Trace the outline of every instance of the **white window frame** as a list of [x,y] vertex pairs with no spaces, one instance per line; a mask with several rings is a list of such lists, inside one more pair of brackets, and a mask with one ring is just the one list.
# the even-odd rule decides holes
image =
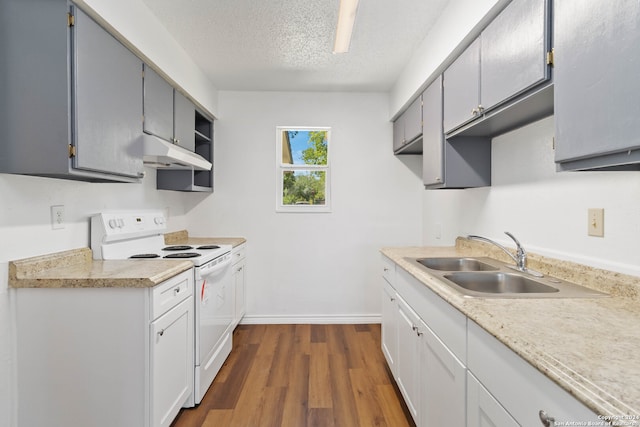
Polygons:
[[[331,144],[331,127],[305,126],[276,126],[276,212],[313,213],[327,213],[331,212],[331,173],[330,160],[332,151]],[[282,144],[283,140],[282,133],[285,131],[327,131],[327,165],[298,165],[286,164],[282,162]],[[283,204],[283,173],[290,170],[297,171],[325,171],[325,203],[322,205],[287,205]]]

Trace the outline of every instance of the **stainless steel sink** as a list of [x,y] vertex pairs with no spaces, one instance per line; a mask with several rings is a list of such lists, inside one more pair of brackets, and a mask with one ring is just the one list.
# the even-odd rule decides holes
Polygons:
[[516,293],[520,294],[541,293],[547,293],[560,292],[557,288],[543,284],[537,281],[519,274],[498,272],[488,274],[484,273],[464,272],[462,273],[458,272],[444,275],[444,278],[467,290],[483,293],[496,294],[511,294]]
[[484,257],[434,257],[432,258],[405,258],[410,262],[434,276],[440,279],[445,284],[458,291],[466,297],[485,298],[582,298],[607,297],[607,294],[550,276],[536,277],[526,273],[516,272],[510,269],[507,263]]
[[485,262],[483,262],[475,258],[447,257],[441,258],[427,258],[417,259],[416,261],[427,268],[442,271],[494,271],[499,270],[499,267],[494,266]]

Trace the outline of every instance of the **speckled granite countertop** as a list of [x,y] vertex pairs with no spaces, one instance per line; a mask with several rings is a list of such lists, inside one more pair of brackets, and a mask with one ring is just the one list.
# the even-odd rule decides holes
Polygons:
[[638,296],[640,278],[596,269],[563,261],[556,261],[530,253],[529,267],[543,273],[609,293],[610,298],[531,299],[498,299],[464,298],[461,294],[404,258],[444,256],[485,256],[509,262],[501,251],[481,242],[458,239],[456,247],[433,247],[383,248],[381,252],[483,328],[599,415],[640,415],[640,300]]
[[241,237],[190,237],[185,229],[180,231],[165,234],[165,244],[172,244],[203,245],[209,244],[230,245],[234,247],[238,246],[246,242],[246,239]]
[[133,287],[137,288],[146,287],[153,287],[174,276],[193,267],[193,262],[182,260],[124,260],[102,261],[92,259],[92,252],[88,247],[9,262],[9,286],[13,288],[60,288]]

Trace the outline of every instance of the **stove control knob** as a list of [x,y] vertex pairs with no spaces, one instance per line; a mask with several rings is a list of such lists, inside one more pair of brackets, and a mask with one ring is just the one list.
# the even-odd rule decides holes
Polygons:
[[160,225],[162,225],[164,222],[164,218],[162,217],[155,217],[154,220],[155,224]]
[[116,219],[110,219],[108,222],[109,226],[111,229],[115,229],[117,227],[117,223]]
[[120,219],[117,219],[117,223],[119,228],[123,228],[125,225],[124,220],[122,218],[118,218]]

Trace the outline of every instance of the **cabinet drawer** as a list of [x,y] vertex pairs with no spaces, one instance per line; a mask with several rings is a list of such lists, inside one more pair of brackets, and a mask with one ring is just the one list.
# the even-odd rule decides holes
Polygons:
[[559,422],[579,421],[585,423],[589,421],[597,422],[598,418],[594,413],[563,389],[476,324],[470,321],[468,328],[468,368],[473,374],[514,418],[522,426],[540,426],[539,411],[543,410]]
[[153,288],[152,293],[152,319],[156,319],[176,305],[188,297],[193,294],[193,268],[168,280]]
[[242,244],[238,246],[237,246],[232,249],[232,261],[234,264],[244,259],[246,255],[246,244]]
[[382,256],[382,275],[386,281],[393,285],[394,285],[395,275],[396,264],[388,258],[386,256]]

